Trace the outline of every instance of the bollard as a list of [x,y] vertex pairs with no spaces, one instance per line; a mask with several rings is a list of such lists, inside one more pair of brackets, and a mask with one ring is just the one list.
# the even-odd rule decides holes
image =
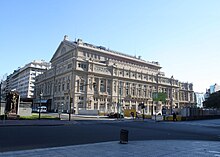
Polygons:
[[121,129],[120,134],[120,144],[127,144],[128,142],[128,130]]

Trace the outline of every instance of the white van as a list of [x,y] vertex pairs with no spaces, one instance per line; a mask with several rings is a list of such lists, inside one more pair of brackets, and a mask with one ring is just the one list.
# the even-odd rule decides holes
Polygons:
[[47,107],[45,106],[40,106],[42,107],[38,107],[37,112],[41,111],[39,112],[43,113],[42,112],[46,113],[47,111]]

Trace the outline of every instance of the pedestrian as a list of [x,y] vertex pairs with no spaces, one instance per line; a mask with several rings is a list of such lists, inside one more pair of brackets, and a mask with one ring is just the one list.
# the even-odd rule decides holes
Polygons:
[[138,112],[136,112],[136,119],[139,119]]
[[131,116],[133,120],[134,118],[134,112],[131,112]]
[[173,121],[177,121],[177,117],[175,112],[173,112]]

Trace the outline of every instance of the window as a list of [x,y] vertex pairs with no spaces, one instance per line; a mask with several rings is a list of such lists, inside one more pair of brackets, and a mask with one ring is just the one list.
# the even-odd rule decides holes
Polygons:
[[127,81],[126,86],[126,96],[130,95],[129,94],[129,87],[130,85]]
[[133,87],[132,92],[133,97],[135,94],[135,89]]
[[84,91],[84,81],[83,81],[81,82],[80,83],[80,91]]
[[78,63],[78,67],[80,67],[84,69],[88,68],[87,67],[86,64],[80,63]]
[[100,82],[100,92],[105,92],[105,80],[102,79]]
[[84,64],[82,64],[82,68],[85,69],[86,69],[87,66]]
[[107,87],[107,91],[109,95],[111,92],[111,87],[112,81],[110,80],[108,80]]
[[119,82],[119,94],[122,95],[123,95],[123,83],[121,82]]
[[67,90],[71,89],[68,87],[70,87],[70,83],[68,81],[67,86]]
[[114,92],[116,92],[116,82],[114,80]]
[[79,100],[84,100],[84,97],[79,96]]
[[61,85],[59,83],[58,88],[59,93],[61,89]]
[[65,88],[65,84],[63,82],[62,86],[62,90],[63,92]]

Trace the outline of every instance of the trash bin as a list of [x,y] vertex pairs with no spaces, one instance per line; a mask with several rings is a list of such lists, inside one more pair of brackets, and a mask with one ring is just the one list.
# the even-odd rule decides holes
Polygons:
[[121,128],[120,135],[120,143],[123,144],[127,144],[128,142],[128,130],[122,129]]

